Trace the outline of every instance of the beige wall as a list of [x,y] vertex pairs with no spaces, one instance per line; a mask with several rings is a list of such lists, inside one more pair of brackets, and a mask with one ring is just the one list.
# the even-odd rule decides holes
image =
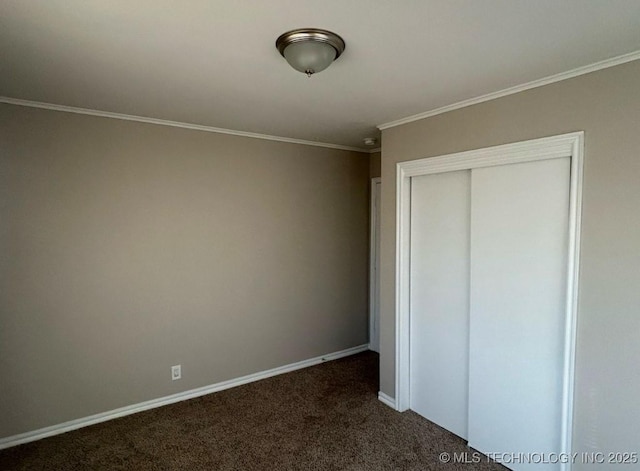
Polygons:
[[[636,451],[640,442],[640,409],[638,402],[640,393],[640,222],[640,60],[623,65],[433,117],[383,131],[382,176],[385,182],[382,206],[381,391],[394,397],[394,376],[395,204],[395,164],[399,162],[581,130],[585,131],[585,155],[582,240],[575,401],[574,451]],[[573,469],[591,469],[592,465],[578,465]]]
[[[367,343],[368,184],[369,158],[364,154],[6,105],[0,105],[0,435],[1,438]],[[170,365],[182,364],[183,380],[170,381]]]

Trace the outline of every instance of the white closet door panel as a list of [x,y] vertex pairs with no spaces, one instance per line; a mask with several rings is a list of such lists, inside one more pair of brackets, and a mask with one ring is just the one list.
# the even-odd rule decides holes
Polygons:
[[[560,452],[560,444],[568,231],[570,170],[570,159],[566,158],[476,169],[472,171],[470,318],[469,412],[469,445],[483,452],[532,453]],[[511,463],[514,470],[536,469],[557,469],[559,465],[542,465]]]
[[462,437],[467,436],[468,396],[468,363],[469,243],[470,171],[459,171],[412,178],[411,220],[410,375],[410,408],[421,415]]

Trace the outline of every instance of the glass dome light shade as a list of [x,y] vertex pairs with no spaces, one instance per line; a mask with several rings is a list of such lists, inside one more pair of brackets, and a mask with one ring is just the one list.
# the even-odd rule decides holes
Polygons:
[[310,75],[321,71],[327,68],[336,58],[336,51],[331,45],[321,42],[307,41],[293,43],[287,46],[284,50],[283,54],[288,63],[296,70]]

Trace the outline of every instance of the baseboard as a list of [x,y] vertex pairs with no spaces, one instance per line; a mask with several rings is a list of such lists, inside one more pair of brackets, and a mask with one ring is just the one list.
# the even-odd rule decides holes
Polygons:
[[368,344],[358,346],[324,355],[256,373],[198,388],[112,410],[105,412],[20,434],[0,439],[0,449],[3,449],[38,440],[128,415],[190,399],[279,375],[356,354],[368,350]]
[[396,405],[396,402],[394,398],[391,397],[380,391],[378,393],[378,398],[381,402],[397,411]]

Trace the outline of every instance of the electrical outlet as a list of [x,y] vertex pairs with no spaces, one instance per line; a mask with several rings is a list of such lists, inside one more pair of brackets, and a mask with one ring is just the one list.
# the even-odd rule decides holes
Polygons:
[[173,380],[177,380],[181,379],[181,365],[176,365],[171,367],[171,379]]

